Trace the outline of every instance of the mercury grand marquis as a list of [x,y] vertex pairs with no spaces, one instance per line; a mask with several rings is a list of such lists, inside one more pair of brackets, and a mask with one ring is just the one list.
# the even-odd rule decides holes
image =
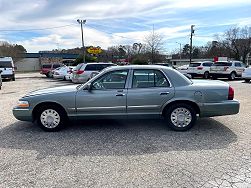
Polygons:
[[18,120],[25,121],[31,121],[37,124],[45,131],[57,131],[63,128],[69,120],[89,118],[95,119],[99,118],[103,119],[110,118],[114,119],[119,118],[162,118],[170,128],[176,131],[185,131],[191,128],[195,124],[197,117],[209,117],[236,114],[239,112],[240,103],[234,99],[234,89],[227,83],[221,81],[195,80],[191,80],[175,70],[167,67],[156,65],[130,65],[128,66],[119,66],[107,68],[86,83],[77,86],[75,85],[51,88],[34,91],[21,98],[18,103],[13,109],[13,114]]

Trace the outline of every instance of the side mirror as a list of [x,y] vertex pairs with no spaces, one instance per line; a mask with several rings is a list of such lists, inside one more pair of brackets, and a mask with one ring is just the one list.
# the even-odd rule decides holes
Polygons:
[[91,83],[87,83],[86,88],[89,92],[90,91],[92,90],[92,84]]

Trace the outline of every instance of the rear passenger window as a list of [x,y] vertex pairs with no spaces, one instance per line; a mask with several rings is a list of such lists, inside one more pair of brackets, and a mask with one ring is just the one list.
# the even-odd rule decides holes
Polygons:
[[241,63],[235,63],[236,68],[237,67],[241,67]]
[[211,67],[213,63],[203,63],[203,66],[207,67]]
[[169,83],[163,74],[163,73],[157,70],[134,70],[133,77],[133,82],[132,87],[135,88],[141,88],[158,87],[170,87],[170,85]]
[[86,64],[85,71],[96,71],[97,70],[97,66],[94,64],[88,64],[87,66]]
[[51,68],[51,65],[42,65],[42,68]]

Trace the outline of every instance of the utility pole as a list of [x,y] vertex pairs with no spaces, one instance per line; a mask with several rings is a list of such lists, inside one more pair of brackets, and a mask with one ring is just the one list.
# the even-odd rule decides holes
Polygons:
[[190,43],[190,64],[192,60],[192,37],[194,33],[195,29],[194,31],[194,26],[196,25],[191,25],[191,30]]
[[86,54],[85,49],[84,42],[83,29],[83,24],[87,23],[86,22],[86,20],[82,20],[78,19],[77,21],[81,26],[81,31],[82,41],[83,55],[83,63],[85,63],[85,52]]

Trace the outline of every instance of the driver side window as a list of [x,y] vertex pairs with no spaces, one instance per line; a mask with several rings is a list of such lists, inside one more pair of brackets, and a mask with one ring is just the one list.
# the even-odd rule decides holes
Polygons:
[[110,72],[102,76],[95,81],[93,82],[92,87],[95,90],[115,89],[124,89],[125,87],[128,72],[127,70],[123,70],[121,71],[116,71]]

